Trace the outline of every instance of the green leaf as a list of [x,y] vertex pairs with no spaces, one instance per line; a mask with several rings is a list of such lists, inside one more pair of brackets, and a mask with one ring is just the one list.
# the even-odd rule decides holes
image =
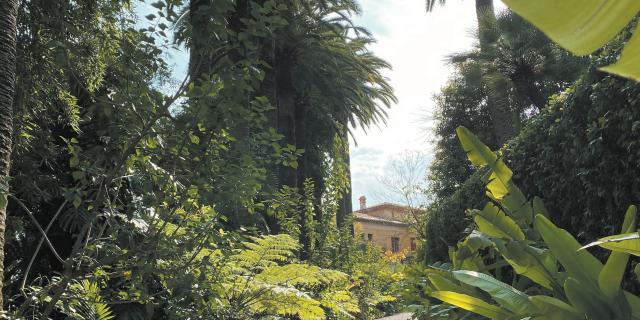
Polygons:
[[614,235],[602,238],[583,247],[580,249],[588,248],[596,245],[613,251],[629,253],[640,257],[640,234],[636,232],[634,233],[629,233]]
[[[606,296],[615,301],[621,294],[621,284],[628,261],[629,257],[628,253],[613,251],[609,257],[604,267],[600,273],[598,279],[598,283],[600,288]],[[622,233],[632,232],[636,228],[637,208],[634,206],[630,206],[626,212],[622,228]]]
[[541,30],[554,41],[564,48],[578,55],[586,55],[603,46],[615,36],[633,19],[640,9],[640,2],[636,0],[618,0],[614,1],[602,0],[538,0],[534,1],[524,0],[505,0],[504,3],[512,10],[523,17]]
[[540,319],[555,320],[580,320],[584,319],[584,315],[580,314],[575,308],[561,300],[552,297],[544,296],[532,296],[531,299],[532,302],[540,311],[539,315],[544,316]]
[[191,143],[196,144],[196,145],[200,143],[200,138],[192,132],[191,131],[188,133]]
[[428,274],[428,278],[434,288],[439,291],[448,291],[460,293],[470,294],[469,290],[464,289],[463,287],[444,277],[440,275],[436,274]]
[[532,202],[533,208],[533,214],[541,214],[547,217],[549,217],[549,215],[548,211],[545,206],[544,203],[538,196],[534,197]]
[[599,68],[600,70],[638,81],[640,81],[640,32],[637,27],[633,35],[624,48],[620,58],[615,64]]
[[599,293],[589,286],[571,277],[565,281],[564,287],[565,293],[570,303],[580,311],[588,315],[588,319],[612,319],[613,313],[611,309],[608,306],[607,302],[601,299]]
[[590,284],[597,288],[597,282],[598,276],[603,267],[601,262],[585,250],[577,251],[582,246],[568,232],[555,226],[552,222],[539,213],[535,218],[535,228],[540,234],[547,245],[553,254],[565,268],[569,275],[580,281],[582,281],[586,284]]
[[477,213],[474,217],[474,220],[478,226],[479,231],[492,237],[503,238],[508,238],[514,240],[522,241],[525,240],[524,234],[518,225],[509,217],[505,215],[503,211],[492,203],[488,202],[482,211],[477,211]]
[[77,180],[81,180],[84,176],[84,172],[80,171],[75,171],[73,172],[72,173],[72,178],[77,181]]
[[454,277],[458,280],[469,285],[476,287],[486,292],[499,304],[510,311],[518,315],[523,316],[534,314],[539,311],[531,302],[528,295],[486,274],[473,271],[460,270],[453,272]]
[[77,167],[79,164],[79,157],[78,159],[77,155],[74,155],[70,158],[69,163],[70,167]]
[[81,197],[80,196],[76,194],[73,199],[72,203],[75,208],[77,208],[81,205],[82,201]]
[[626,291],[623,291],[624,296],[627,303],[630,307],[632,316],[637,319],[640,318],[640,298],[637,296]]
[[513,267],[515,272],[528,278],[540,285],[548,289],[560,289],[560,284],[556,283],[554,277],[557,273],[556,261],[548,250],[544,250],[532,247],[524,243],[513,241],[496,241],[495,243],[498,250],[506,261]]
[[431,296],[442,301],[458,307],[465,310],[484,316],[490,319],[508,319],[514,315],[499,307],[488,303],[480,299],[468,295],[447,291],[438,291],[431,293]]
[[[550,38],[564,48],[578,55],[586,55],[603,46],[621,32],[640,11],[640,1],[634,0],[617,0],[613,1],[605,0],[538,0],[534,1],[526,0],[505,0],[504,3],[517,13],[540,29]],[[640,38],[637,28],[634,35],[624,48],[622,56],[616,64],[602,68],[602,70],[622,76],[638,80],[640,79]]]
[[153,7],[161,10],[165,5],[164,2],[160,1],[158,1],[151,4],[152,7],[153,5]]
[[495,199],[500,200],[509,193],[508,185],[511,180],[513,173],[495,153],[494,153],[472,133],[464,127],[461,126],[456,129],[457,136],[462,146],[472,164],[479,167],[486,166],[490,167],[491,171],[488,181],[487,189]]

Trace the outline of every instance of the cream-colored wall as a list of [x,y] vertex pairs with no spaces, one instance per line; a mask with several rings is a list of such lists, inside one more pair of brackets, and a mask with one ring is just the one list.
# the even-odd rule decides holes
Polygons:
[[376,223],[365,221],[356,221],[354,224],[355,232],[358,237],[364,236],[363,240],[367,241],[367,235],[372,233],[373,237],[372,243],[381,247],[386,251],[391,249],[391,237],[399,237],[400,252],[401,251],[405,250],[410,251],[411,247],[411,238],[416,238],[415,234],[409,231],[409,227],[386,224]]

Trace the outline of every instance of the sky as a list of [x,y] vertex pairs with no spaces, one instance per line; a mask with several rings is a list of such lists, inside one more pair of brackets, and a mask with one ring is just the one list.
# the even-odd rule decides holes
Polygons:
[[[408,152],[421,154],[426,167],[433,157],[433,137],[429,130],[433,125],[434,96],[446,82],[453,70],[445,61],[446,57],[452,53],[470,50],[473,46],[473,34],[476,21],[474,1],[448,0],[445,6],[436,5],[433,12],[427,13],[425,9],[425,0],[359,0],[363,13],[353,20],[370,30],[378,41],[370,49],[377,55],[390,63],[394,69],[385,73],[394,89],[399,102],[388,111],[389,117],[386,125],[365,130],[357,127],[351,143],[351,165],[354,209],[358,204],[358,198],[362,195],[367,196],[367,205],[383,202],[402,202],[402,199],[381,191],[380,177],[388,174],[392,162],[401,160],[403,154]],[[502,7],[501,2],[497,7]]]

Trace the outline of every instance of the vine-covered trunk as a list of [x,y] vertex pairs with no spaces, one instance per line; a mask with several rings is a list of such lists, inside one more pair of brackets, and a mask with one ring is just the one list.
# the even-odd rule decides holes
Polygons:
[[[352,188],[351,183],[350,160],[350,150],[348,140],[348,122],[344,120],[344,126],[343,137],[345,144],[344,155],[344,159],[346,167],[346,173],[347,185],[345,189],[342,193],[337,214],[336,215],[336,224],[338,228],[343,228],[348,220],[347,217],[353,212],[352,205]],[[353,228],[351,228],[351,232],[353,233]]]
[[301,148],[305,150],[301,157],[298,158],[297,179],[297,189],[300,195],[302,195],[303,204],[299,211],[298,223],[300,228],[300,232],[299,241],[301,245],[300,256],[301,260],[306,260],[310,257],[312,240],[310,226],[311,221],[313,218],[307,210],[306,206],[308,191],[305,184],[307,178],[309,178],[309,150],[311,146],[308,143],[309,133],[307,129],[307,120],[308,104],[304,101],[298,100],[295,107],[295,140],[297,148]]
[[13,103],[15,80],[16,46],[17,21],[18,7],[18,0],[2,0],[0,3],[0,310],[2,310],[3,303],[2,294],[2,281],[4,277],[4,241],[6,217],[6,210],[10,164],[12,145],[13,117]]
[[[293,58],[289,50],[285,48],[276,55],[276,81],[277,85],[276,89],[277,127],[278,132],[283,136],[281,143],[285,145],[292,145],[296,146],[295,95],[292,76]],[[296,187],[298,178],[296,169],[288,166],[280,166],[278,174],[279,182],[279,186],[285,186]]]

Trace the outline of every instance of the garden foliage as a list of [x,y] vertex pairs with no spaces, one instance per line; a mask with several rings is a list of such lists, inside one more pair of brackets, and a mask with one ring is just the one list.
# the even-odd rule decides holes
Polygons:
[[[436,97],[435,129],[436,145],[435,158],[429,169],[430,191],[435,201],[429,205],[425,228],[426,239],[425,258],[429,261],[438,261],[447,257],[447,247],[455,244],[470,223],[463,216],[466,208],[479,206],[483,200],[482,184],[479,179],[481,173],[474,173],[458,143],[454,133],[458,126],[464,126],[475,132],[492,148],[499,149],[526,128],[542,114],[546,113],[548,99],[573,84],[587,66],[587,60],[574,57],[554,44],[541,32],[513,13],[505,12],[497,15],[490,29],[491,46],[456,55],[451,58],[456,71],[447,84]],[[535,131],[543,138],[548,132],[544,128]],[[527,152],[526,159],[533,159],[538,154]],[[509,134],[499,135],[503,126]],[[548,143],[537,140],[541,148]],[[545,166],[555,166],[553,162],[545,162]]]
[[[527,198],[513,182],[513,173],[500,156],[494,153],[466,128],[460,127],[457,132],[463,148],[474,166],[488,168],[481,180],[486,183],[486,194],[490,201],[482,208],[467,211],[475,225],[472,231],[454,247],[450,248],[450,264],[429,267],[425,272],[429,281],[426,290],[430,296],[457,307],[491,319],[508,319],[521,318],[544,319],[640,319],[640,298],[622,289],[622,284],[630,255],[638,255],[637,210],[635,206],[629,207],[621,227],[622,235],[608,237],[584,247],[568,232],[555,226],[549,219],[549,213],[540,198]],[[604,264],[588,252],[587,248],[597,245],[613,250]],[[436,316],[444,307],[440,306],[434,309]]]
[[[365,270],[365,256],[386,265],[380,252],[364,254],[338,225],[339,204],[349,190],[347,134],[349,124],[367,126],[385,120],[384,108],[396,99],[381,71],[389,66],[365,47],[373,41],[368,32],[352,23],[349,16],[360,11],[353,1],[253,1],[163,0],[150,3],[112,0],[90,1],[48,1],[22,0],[18,15],[18,54],[12,162],[8,194],[3,309],[10,318],[133,319],[252,319],[282,317],[306,319],[369,318],[380,315],[380,304],[390,301],[390,289],[379,285],[359,286],[360,279],[379,278],[373,270]],[[166,57],[186,48],[190,51],[189,66],[182,76]],[[334,263],[341,258],[350,268]]]

